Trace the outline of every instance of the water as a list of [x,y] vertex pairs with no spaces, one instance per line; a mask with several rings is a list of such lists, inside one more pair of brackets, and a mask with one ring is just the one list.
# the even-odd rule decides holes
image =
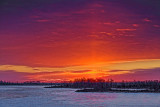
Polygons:
[[90,93],[76,93],[75,91],[76,89],[58,89],[53,88],[47,89],[48,88],[43,88],[43,86],[0,86],[0,107],[160,107],[160,94],[158,93],[109,93],[105,92],[101,93],[96,92]]

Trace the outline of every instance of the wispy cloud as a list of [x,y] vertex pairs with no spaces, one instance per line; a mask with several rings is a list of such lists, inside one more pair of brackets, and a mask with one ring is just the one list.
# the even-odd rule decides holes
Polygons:
[[118,31],[135,31],[137,29],[115,29]]
[[140,79],[140,81],[149,80],[160,80],[159,76],[160,74],[160,68],[154,68],[152,69],[139,69],[131,70],[130,72],[122,74],[114,75],[109,75],[102,78],[106,78],[104,79],[109,78],[111,78],[117,81],[128,80],[126,81],[131,81],[135,80],[139,81]]
[[[29,79],[33,79],[32,78],[36,79],[40,78],[45,77],[46,80],[48,76],[51,79],[55,78],[56,79],[61,78],[62,80],[65,79],[69,79],[69,77],[75,78],[78,77],[98,77],[111,76],[122,75],[127,75],[131,74],[132,75],[139,74],[139,72],[141,72],[145,74],[145,71],[158,70],[159,70],[160,64],[159,66],[160,60],[158,59],[150,59],[146,60],[142,60],[128,61],[123,61],[108,63],[104,63],[89,65],[72,66],[56,67],[31,67],[27,66],[9,65],[1,65],[0,67],[1,73],[3,70],[3,74],[6,71],[14,71],[16,75],[17,74],[23,74],[27,75]],[[67,78],[65,77],[67,74]]]
[[147,22],[151,22],[151,20],[147,18],[145,18],[144,21]]
[[84,70],[80,71],[71,71],[71,73],[86,73],[92,71],[90,70]]
[[50,73],[54,74],[71,73],[104,73],[109,75],[113,75],[129,73],[133,73],[134,70],[141,69],[151,69],[158,68],[160,67],[159,62],[160,64],[160,60],[158,59],[150,59],[146,60],[142,60],[128,61],[123,61],[108,63],[103,63],[88,65],[71,66],[57,67],[32,67],[28,66],[10,65],[0,65],[0,70],[3,71],[12,71],[19,72],[30,73],[35,74],[33,73],[45,74],[45,71],[48,75]]
[[80,71],[93,70],[98,70],[100,69],[104,71],[111,70],[126,70],[143,69],[148,69],[160,67],[159,62],[160,64],[160,60],[158,59],[148,59],[144,60],[140,60],[126,61],[113,62],[101,63],[89,65],[70,66],[54,67],[32,67],[28,66],[12,65],[0,65],[0,70],[13,70],[17,72],[28,72],[32,73],[46,71],[44,72],[63,71],[73,71],[78,72],[78,71],[82,72]]

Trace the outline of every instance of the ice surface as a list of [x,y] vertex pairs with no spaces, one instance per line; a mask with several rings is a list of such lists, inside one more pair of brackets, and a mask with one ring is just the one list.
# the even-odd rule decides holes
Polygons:
[[0,107],[159,107],[160,103],[160,94],[158,93],[118,93],[96,92],[82,93],[84,92],[77,93],[76,94],[75,89],[68,89],[62,88],[63,89],[54,88],[43,88],[43,86],[0,86]]

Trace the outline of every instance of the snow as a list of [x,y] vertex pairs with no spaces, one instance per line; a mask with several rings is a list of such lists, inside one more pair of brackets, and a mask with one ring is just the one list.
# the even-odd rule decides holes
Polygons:
[[62,88],[64,89],[52,88],[43,88],[43,86],[0,86],[0,107],[159,107],[160,103],[160,94],[158,93],[116,93],[102,92],[98,92],[84,93],[86,92],[76,93],[75,90],[77,89],[68,89]]

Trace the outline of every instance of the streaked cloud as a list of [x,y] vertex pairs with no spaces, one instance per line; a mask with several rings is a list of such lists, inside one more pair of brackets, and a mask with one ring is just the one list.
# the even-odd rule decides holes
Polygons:
[[71,73],[86,73],[92,71],[90,70],[84,70],[80,71],[71,71]]
[[111,75],[103,77],[104,79],[108,78],[112,79],[111,78],[117,81],[128,80],[126,81],[131,81],[136,80],[137,81],[152,80],[160,80],[159,76],[160,74],[160,68],[154,68],[152,69],[138,69],[132,70],[128,73],[121,74],[115,75]]
[[[8,65],[2,67],[1,65],[0,70],[0,76],[2,80],[5,78],[9,78],[5,80],[12,81],[22,81],[33,80],[31,81],[39,80],[44,82],[51,81],[59,81],[72,80],[72,79],[84,77],[89,78],[102,78],[107,79],[111,78],[117,81],[126,80],[130,81],[135,80],[147,80],[151,79],[151,80],[155,79],[159,79],[160,70],[160,66],[159,64],[160,60],[142,60],[140,61],[131,61],[112,63],[107,65],[105,64],[101,64],[82,66],[77,66],[58,68],[53,68],[35,67],[31,67]],[[17,71],[19,70],[23,70],[23,72],[21,71]],[[145,65],[147,66],[142,66],[142,64]],[[31,70],[30,72],[27,70]],[[133,66],[134,64],[134,68]]]
[[151,20],[147,18],[145,18],[144,21],[147,22],[151,22]]
[[115,29],[118,31],[135,31],[137,29]]
[[32,73],[46,71],[44,72],[63,71],[78,71],[95,70],[101,70],[105,71],[110,70],[126,70],[143,69],[148,69],[160,67],[160,60],[158,59],[147,59],[149,60],[145,59],[147,60],[142,60],[128,61],[124,61],[105,63],[99,63],[91,65],[86,65],[74,66],[54,67],[31,67],[27,66],[11,65],[0,65],[0,70],[13,70],[17,72],[28,72]]

